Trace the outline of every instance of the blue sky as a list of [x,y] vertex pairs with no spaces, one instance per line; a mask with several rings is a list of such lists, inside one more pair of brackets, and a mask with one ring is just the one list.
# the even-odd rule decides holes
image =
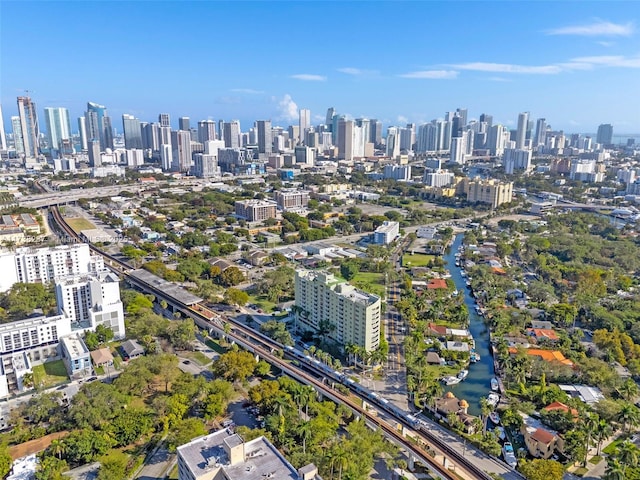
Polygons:
[[514,126],[519,111],[530,111],[533,119],[544,116],[552,127],[571,132],[594,132],[599,123],[613,123],[615,133],[640,133],[640,2],[537,2],[306,1],[219,2],[137,1],[38,2],[0,1],[0,94],[7,130],[16,111],[16,97],[29,89],[41,115],[45,106],[69,107],[73,119],[82,113],[88,100],[106,105],[117,129],[122,130],[120,115],[127,112],[147,121],[155,121],[159,112],[169,112],[176,127],[178,116],[189,116],[193,122],[202,119],[240,119],[243,131],[256,119],[271,119],[282,126],[297,120],[297,108],[310,108],[314,125],[324,119],[327,107],[334,106],[339,114],[377,118],[387,125],[429,121],[459,107],[468,108],[471,119],[484,112],[494,115],[494,121]]

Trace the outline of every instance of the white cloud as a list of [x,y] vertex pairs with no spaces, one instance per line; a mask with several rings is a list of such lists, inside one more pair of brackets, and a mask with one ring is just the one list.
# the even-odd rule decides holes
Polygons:
[[611,67],[636,68],[640,68],[640,56],[632,57],[628,57],[616,55],[604,55],[602,56],[596,56],[578,57],[570,60],[572,63],[583,64],[587,64],[592,66]]
[[549,30],[547,32],[548,35],[566,35],[589,36],[623,36],[627,37],[632,35],[635,31],[635,27],[633,23],[618,24],[611,22],[598,20],[590,24],[567,26]]
[[495,82],[510,82],[513,80],[504,77],[494,76],[492,77],[488,77],[487,80]]
[[562,68],[557,65],[549,65],[533,66],[513,64],[492,63],[484,62],[472,62],[467,63],[451,65],[451,67],[463,70],[479,71],[497,73],[537,74],[556,74],[561,72]]
[[246,88],[233,88],[235,89],[231,89],[231,91],[236,93],[253,94],[262,94],[265,92],[263,91]]
[[352,67],[346,67],[342,68],[338,68],[337,71],[348,75],[357,76],[375,75],[379,73],[377,70],[368,70]]
[[397,123],[398,122],[402,124],[405,124],[409,122],[409,120],[406,116],[400,115],[398,115],[397,119]]
[[399,76],[404,78],[425,79],[453,79],[457,78],[459,72],[452,70],[425,70],[421,71],[417,71],[399,75]]
[[280,115],[280,119],[289,121],[298,120],[299,116],[298,111],[298,107],[289,94],[285,94],[283,98],[278,102],[278,106]]
[[615,42],[607,41],[597,41],[596,43],[604,47],[611,47],[615,45],[616,44]]
[[325,76],[313,74],[294,74],[296,75],[291,75],[291,78],[299,80],[308,81],[326,81],[327,77]]

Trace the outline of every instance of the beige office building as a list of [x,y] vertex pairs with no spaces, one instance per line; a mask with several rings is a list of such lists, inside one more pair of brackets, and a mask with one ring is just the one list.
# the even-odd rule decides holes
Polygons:
[[467,197],[467,201],[471,203],[483,203],[490,204],[494,209],[502,204],[511,202],[513,195],[513,182],[504,182],[494,179],[485,180],[477,178],[472,180],[464,179],[465,184],[464,187]]
[[251,222],[256,222],[265,220],[269,218],[276,218],[277,203],[267,200],[260,200],[252,199],[254,200],[235,201],[235,211],[237,216],[245,219]]
[[372,351],[378,348],[380,342],[381,300],[378,296],[364,292],[326,272],[315,271],[297,270],[295,277],[295,305],[301,310],[296,313],[299,328],[308,328],[314,331],[320,331],[324,323],[328,324],[331,329],[328,335],[331,339],[342,345],[353,344],[364,348],[368,351]]

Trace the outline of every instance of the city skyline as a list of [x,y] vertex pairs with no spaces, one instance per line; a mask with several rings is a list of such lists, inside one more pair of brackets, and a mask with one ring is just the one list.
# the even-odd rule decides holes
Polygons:
[[[297,125],[299,109],[310,109],[310,124],[324,123],[326,108],[334,106],[337,113],[353,117],[379,118],[386,126],[428,122],[460,107],[469,109],[469,120],[489,112],[497,122],[515,130],[519,113],[530,112],[529,119],[544,117],[554,129],[593,134],[601,123],[611,123],[617,134],[640,132],[640,99],[630,94],[637,84],[640,58],[636,49],[638,29],[626,3],[554,3],[552,16],[544,3],[440,2],[355,2],[351,3],[281,2],[258,3],[194,2],[119,2],[115,18],[111,2],[43,2],[29,12],[32,41],[14,43],[2,52],[1,95],[5,127],[17,112],[16,98],[29,90],[41,116],[44,107],[68,107],[74,128],[88,101],[106,105],[113,120],[129,113],[143,121],[154,121],[160,112],[169,112],[175,129],[179,117],[189,116],[195,126],[199,120],[239,119],[243,132],[256,120],[271,120],[274,125]],[[3,3],[2,42],[20,34],[20,3]],[[85,68],[63,72],[59,66],[64,44],[88,61],[72,62]],[[109,40],[91,35],[92,19],[114,19]],[[112,125],[122,133],[120,120]],[[65,25],[53,32],[52,25]],[[526,21],[518,20],[526,10]]]

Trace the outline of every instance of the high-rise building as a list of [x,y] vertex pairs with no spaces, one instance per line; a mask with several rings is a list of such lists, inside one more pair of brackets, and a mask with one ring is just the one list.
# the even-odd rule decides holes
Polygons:
[[15,150],[18,155],[24,155],[24,144],[23,137],[22,128],[19,116],[11,116],[12,134],[14,145]]
[[532,151],[529,149],[514,149],[508,148],[504,150],[503,163],[506,174],[513,174],[517,171],[522,171],[527,174],[531,168],[531,163]]
[[461,128],[465,127],[468,123],[468,110],[465,108],[457,108],[456,111],[460,119],[460,128]]
[[379,145],[382,140],[382,122],[376,119],[370,119],[370,139],[369,141],[375,145]]
[[450,156],[450,162],[462,165],[466,162],[467,141],[468,137],[468,132],[464,131],[460,136],[453,137],[451,141]]
[[309,109],[300,109],[299,114],[299,142],[303,144],[305,137],[305,133],[311,126],[311,114]]
[[112,330],[116,338],[123,338],[125,334],[123,307],[120,297],[119,280],[117,275],[108,271],[102,270],[101,272],[57,278],[55,282],[55,290],[58,309],[58,313],[66,315],[72,323],[88,329],[94,330],[99,325],[104,325]]
[[333,120],[336,115],[335,108],[330,106],[327,110],[325,124],[329,130],[330,132],[332,126],[334,122],[334,120]]
[[484,114],[484,113],[480,115],[479,121],[481,122],[485,122],[487,125],[487,129],[490,129],[493,125],[493,116],[488,114]]
[[87,102],[87,112],[85,112],[87,140],[98,140],[100,143],[100,147],[103,151],[108,148],[113,148],[113,132],[111,126],[111,121],[107,114],[106,107],[93,102]]
[[141,126],[143,133],[143,148],[150,149],[153,151],[159,151],[161,143],[160,142],[160,128],[158,123],[147,123]]
[[219,176],[220,172],[218,165],[217,155],[202,153],[198,153],[194,155],[194,165],[193,169],[194,175],[200,178],[205,178]]
[[132,115],[126,114],[122,115],[124,138],[125,136],[125,149],[142,149],[143,147],[141,121]]
[[6,292],[16,283],[50,283],[56,278],[71,275],[85,274],[102,270],[104,266],[101,257],[92,256],[88,244],[73,244],[35,249],[28,247],[21,247],[12,252],[4,252],[0,254],[0,292]]
[[93,139],[88,141],[88,151],[89,163],[90,167],[100,167],[102,164],[101,152],[100,143],[98,139]]
[[171,132],[171,141],[173,152],[172,151],[173,161],[172,170],[175,171],[185,173],[189,171],[192,165],[192,153],[190,132],[181,130]]
[[80,147],[82,151],[87,151],[88,147],[88,142],[86,126],[86,118],[83,116],[78,118],[78,129],[80,140]]
[[1,104],[0,107],[0,150],[7,150],[8,147],[6,138],[6,134],[4,126],[4,122]]
[[513,182],[502,182],[495,179],[491,179],[487,180],[478,178],[472,180],[465,177],[463,186],[469,203],[485,203],[490,205],[493,209],[504,203],[508,203],[512,201],[513,191]]
[[547,127],[545,118],[539,118],[536,122],[536,127],[533,144],[533,147],[537,147],[539,145],[544,145],[546,141],[546,135]]
[[262,221],[271,218],[276,218],[277,206],[276,201],[266,200],[251,199],[249,200],[235,201],[235,212],[237,216],[247,220],[247,221],[254,222]]
[[596,141],[598,144],[605,145],[611,145],[613,138],[613,126],[610,124],[600,124],[597,131]]
[[236,149],[240,148],[240,121],[234,120],[230,122],[226,122],[223,124],[225,148],[229,148]]
[[68,109],[62,108],[46,107],[44,110],[49,145],[50,151],[58,150],[62,150],[63,140],[71,140],[71,129],[69,113]]
[[272,153],[273,149],[272,126],[270,120],[257,120],[258,153],[268,154]]
[[190,118],[188,117],[179,117],[178,122],[179,126],[179,130],[190,131]]
[[22,148],[22,152],[26,158],[34,158],[38,155],[39,147],[39,129],[36,108],[35,104],[30,97],[17,97],[18,115],[20,120]]
[[161,127],[170,127],[170,114],[166,113],[160,113],[158,119],[159,122]]
[[526,134],[528,126],[529,116],[529,112],[523,112],[519,114],[515,141],[516,143],[515,148],[520,150],[526,148]]
[[163,171],[170,171],[173,167],[173,152],[172,148],[170,144],[161,144],[160,147],[160,153],[161,163]]
[[398,127],[388,127],[387,131],[386,142],[386,156],[394,158],[400,154],[400,133]]
[[354,124],[352,120],[348,120],[344,117],[341,117],[338,122],[336,131],[338,151],[338,157],[347,160],[353,160],[353,132]]
[[364,292],[326,272],[316,271],[297,270],[295,276],[295,290],[296,322],[303,328],[309,328],[316,332],[322,329],[329,332],[328,337],[344,346],[351,344],[359,346],[369,352],[378,348],[380,343],[381,297]]
[[501,156],[503,154],[505,146],[505,133],[508,134],[508,130],[502,125],[498,124],[491,127],[489,131],[488,146],[491,155],[497,156]]
[[437,151],[438,150],[437,133],[438,130],[436,125],[433,123],[428,123],[419,126],[418,128],[416,150],[417,152],[421,153]]
[[211,120],[202,120],[198,122],[198,142],[203,143],[210,141],[216,140],[216,125],[215,121]]

